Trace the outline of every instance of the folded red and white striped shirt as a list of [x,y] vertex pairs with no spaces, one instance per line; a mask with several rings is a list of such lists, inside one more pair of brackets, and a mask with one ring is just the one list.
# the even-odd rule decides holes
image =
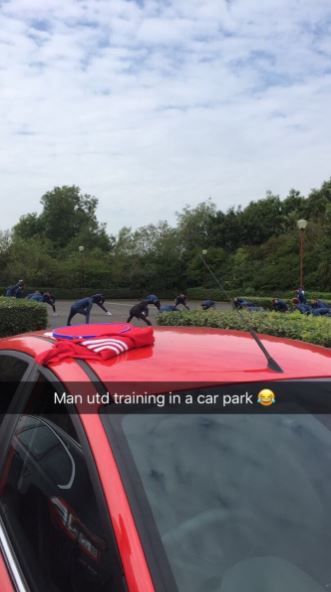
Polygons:
[[88,360],[107,360],[124,353],[132,349],[153,345],[154,341],[153,328],[151,327],[142,328],[131,326],[129,330],[124,333],[118,330],[113,330],[109,329],[106,334],[93,338],[77,338],[73,340],[57,338],[52,348],[36,357],[36,363],[43,365],[54,364],[68,358],[76,358]]
[[80,345],[87,347],[88,349],[97,353],[104,352],[109,350],[114,352],[117,355],[124,352],[129,350],[129,345],[122,339],[124,338],[118,339],[107,337],[108,338],[96,339],[90,339],[81,341]]

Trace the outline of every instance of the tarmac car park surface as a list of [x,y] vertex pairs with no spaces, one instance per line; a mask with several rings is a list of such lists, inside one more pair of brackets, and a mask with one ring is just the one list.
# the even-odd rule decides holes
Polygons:
[[[129,350],[107,361],[66,359],[42,368],[34,363],[34,357],[53,348],[56,341],[43,332],[0,340],[0,377],[6,386],[0,414],[0,592],[278,592],[323,592],[331,583],[330,550],[331,545],[330,482],[331,450],[330,414],[316,413],[315,402],[331,400],[331,350],[307,344],[263,335],[263,343],[284,372],[272,372],[253,338],[248,333],[205,328],[155,327],[155,345]],[[200,408],[172,410],[156,406],[141,410],[95,404],[90,412],[84,404],[67,402],[60,410],[54,403],[54,392],[74,394],[113,393],[121,384],[139,391],[151,390],[168,398],[170,392],[202,401]],[[234,405],[227,414],[205,406],[207,395],[224,402],[228,396],[254,397],[252,412]],[[258,403],[257,394],[270,387],[277,397],[274,405],[264,408]],[[116,303],[108,303],[116,321],[126,318],[127,312],[116,315]],[[95,320],[105,321],[103,314],[94,307]],[[63,323],[61,317],[51,317],[57,326]],[[274,412],[281,403],[285,405],[282,413]]]
[[[107,317],[103,311],[96,305],[93,306],[91,313],[91,322],[111,322],[116,321],[125,322],[129,315],[130,308],[139,301],[137,300],[109,300],[105,301],[104,306],[112,313],[112,317]],[[70,307],[73,301],[59,300],[55,303],[58,316],[54,317],[50,306],[47,306],[49,322],[49,327],[56,327],[66,324]],[[157,313],[157,309],[151,304],[149,307],[149,317],[154,326]],[[232,310],[231,303],[220,302],[216,304],[216,310]],[[189,301],[190,310],[201,310],[200,301]],[[80,324],[85,321],[83,315],[76,315],[72,321],[72,325]],[[173,304],[175,301],[165,300],[161,300],[162,305]],[[145,325],[145,322],[134,320],[134,324],[141,326]],[[185,310],[185,307],[179,306],[179,310]]]

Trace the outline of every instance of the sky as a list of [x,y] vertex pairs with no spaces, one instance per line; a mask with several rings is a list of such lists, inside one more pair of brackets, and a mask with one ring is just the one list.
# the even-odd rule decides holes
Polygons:
[[1,211],[0,226],[2,230],[13,226],[22,214],[41,211],[40,197],[55,186],[76,185],[99,199],[98,218],[114,234],[124,225],[134,228],[166,219],[175,224],[175,213],[188,204],[193,207],[210,197],[222,211],[263,197],[268,189],[284,198],[292,187],[305,194],[331,177],[331,4],[330,0],[142,0],[0,0],[0,126],[2,142],[0,158]]

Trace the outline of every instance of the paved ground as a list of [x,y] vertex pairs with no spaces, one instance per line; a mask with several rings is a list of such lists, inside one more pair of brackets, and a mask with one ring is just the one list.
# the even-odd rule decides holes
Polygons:
[[[90,320],[91,324],[93,322],[125,322],[128,316],[129,310],[138,301],[114,300],[105,301],[106,308],[112,312],[112,316],[106,316],[104,312],[96,305],[93,305]],[[71,301],[60,300],[56,302],[57,316],[54,317],[50,306],[47,306],[48,310],[49,327],[53,328],[66,325],[69,310],[72,303]],[[149,307],[149,317],[152,323],[156,324],[155,318],[158,310],[151,304]],[[84,323],[84,318],[82,315],[78,315],[72,319],[72,325]],[[221,310],[232,309],[229,303],[217,303],[216,308]],[[200,301],[195,302],[193,301],[189,303],[191,310],[201,310]],[[141,321],[133,320],[134,324],[141,326],[146,325]],[[173,304],[173,301],[162,300],[161,304]]]

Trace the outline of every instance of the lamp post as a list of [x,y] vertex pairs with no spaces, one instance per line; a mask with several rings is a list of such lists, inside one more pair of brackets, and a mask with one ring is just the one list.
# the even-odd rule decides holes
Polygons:
[[207,249],[202,249],[201,252],[200,257],[204,266],[202,274],[202,284],[205,285],[206,276],[206,272],[204,268],[207,268],[207,263],[205,259],[206,255],[207,255],[208,251]]
[[81,288],[85,287],[84,286],[84,251],[85,249],[83,245],[80,245],[78,248],[78,252],[79,250],[81,261],[80,259],[81,269]]
[[297,226],[299,230],[300,240],[300,288],[304,289],[304,270],[303,266],[304,256],[304,240],[305,230],[307,226],[308,222],[304,219],[301,219],[297,221]]

